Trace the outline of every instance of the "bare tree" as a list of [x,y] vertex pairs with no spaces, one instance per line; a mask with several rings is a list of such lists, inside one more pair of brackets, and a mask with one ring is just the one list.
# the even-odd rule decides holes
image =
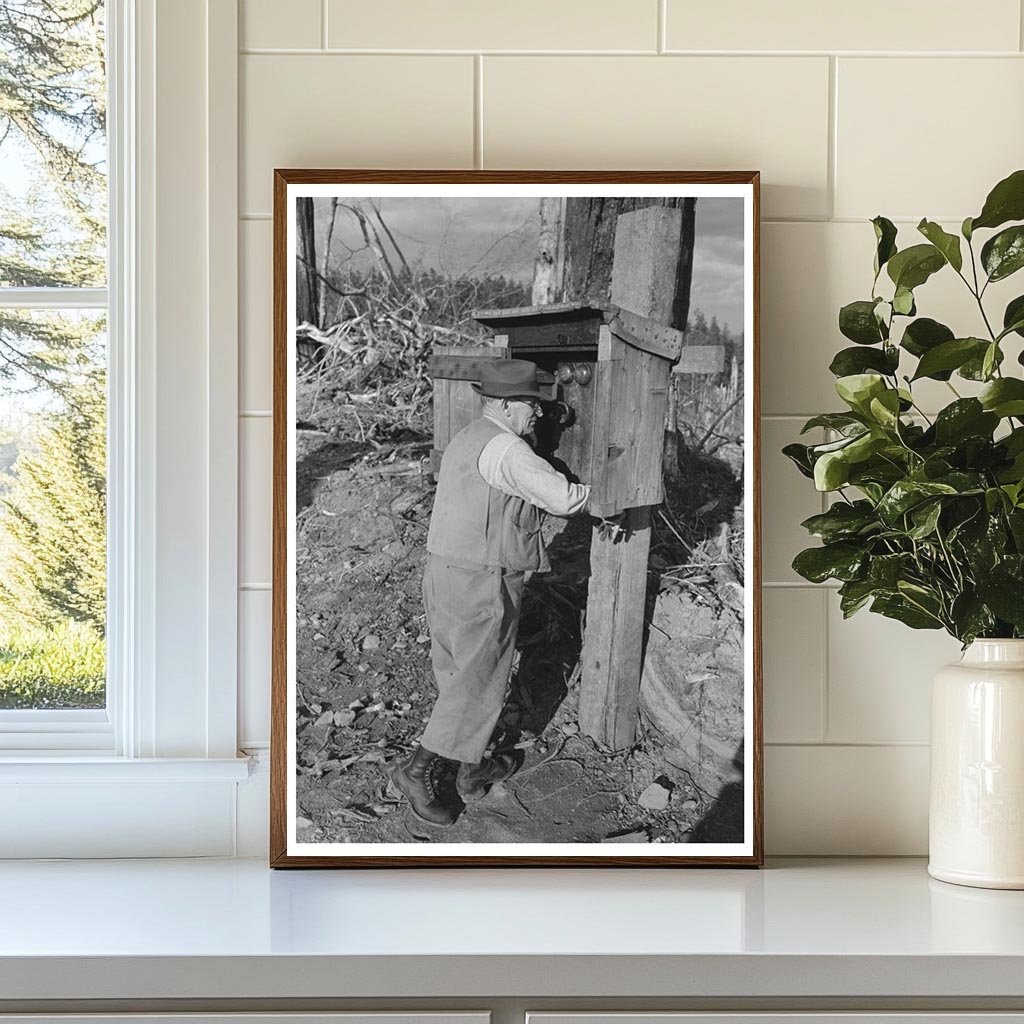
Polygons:
[[321,309],[320,296],[320,278],[317,270],[315,236],[315,210],[313,197],[301,197],[296,200],[296,210],[298,233],[298,266],[299,278],[297,292],[297,313],[299,321],[312,323],[318,327],[323,326],[319,319]]

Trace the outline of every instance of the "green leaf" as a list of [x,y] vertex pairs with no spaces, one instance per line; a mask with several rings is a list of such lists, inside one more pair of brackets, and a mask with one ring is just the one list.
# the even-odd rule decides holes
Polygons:
[[827,413],[815,416],[805,422],[801,431],[801,435],[815,428],[825,428],[843,431],[855,426],[866,426],[861,418],[849,413]]
[[813,475],[816,489],[824,492],[836,490],[844,485],[849,478],[850,464],[844,457],[842,451],[825,453],[815,461]]
[[868,575],[868,579],[874,582],[876,586],[883,587],[895,591],[900,580],[906,577],[913,563],[913,557],[908,553],[896,553],[875,556],[871,559]]
[[981,371],[983,379],[990,379],[993,373],[995,368],[999,363],[1001,354],[998,342],[993,340],[986,348],[982,361]]
[[979,583],[977,587],[978,596],[998,618],[1010,623],[1020,629],[1024,629],[1024,583],[1020,580],[996,579]]
[[[868,459],[876,452],[890,443],[884,436],[879,434],[865,433],[853,440],[842,452],[845,461],[852,466]],[[887,392],[887,394],[894,394],[894,392]]]
[[[1006,513],[1006,517],[1017,551],[1024,552],[1024,510],[1017,508],[1012,508]],[[1011,500],[1010,505],[1016,504]]]
[[835,383],[837,394],[855,411],[865,415],[872,399],[886,390],[886,386],[882,377],[876,374],[868,373],[864,374],[856,374],[840,378]]
[[958,640],[967,643],[980,636],[984,636],[994,630],[995,622],[991,612],[976,594],[969,592],[964,592],[957,595],[952,604],[950,614]]
[[955,335],[948,327],[932,319],[922,316],[906,326],[900,345],[911,354],[917,357],[921,357],[928,351],[947,341],[954,339]]
[[802,577],[816,583],[820,583],[830,578],[845,580],[855,579],[866,558],[859,544],[841,542],[803,550],[793,560],[792,567]]
[[810,456],[810,450],[809,446],[797,443],[792,443],[787,445],[781,450],[783,455],[790,459],[804,476],[810,478],[814,476],[813,462]]
[[901,286],[896,289],[892,304],[892,308],[895,313],[904,316],[912,316],[916,314],[916,309],[913,292],[905,287]]
[[869,345],[886,340],[887,332],[875,315],[876,300],[858,300],[840,308],[838,323],[840,332],[848,339],[858,344]]
[[954,444],[959,441],[974,436],[990,436],[998,424],[998,416],[987,412],[977,398],[963,398],[952,402],[938,413],[934,422],[936,440],[941,445]]
[[983,408],[1001,418],[1024,415],[1024,381],[1018,378],[1006,377],[991,382],[981,393],[979,398]]
[[972,225],[974,219],[969,217],[964,219],[961,226],[961,232],[964,238],[969,241],[971,240],[973,232]]
[[881,349],[862,347],[851,347],[840,350],[833,359],[829,367],[830,371],[837,377],[859,374],[872,369],[892,377],[896,373],[899,363],[899,352],[896,346],[887,346]]
[[941,620],[909,603],[906,599],[900,596],[885,596],[877,596],[872,603],[871,610],[886,617],[897,620],[914,629],[933,629],[944,628]]
[[959,237],[948,233],[938,224],[923,218],[917,229],[929,240],[942,255],[947,262],[959,272],[962,268],[962,257]]
[[925,503],[914,509],[910,516],[913,526],[908,532],[909,537],[919,541],[924,539],[935,531],[942,509],[941,501],[934,500]]
[[1004,312],[1003,321],[1004,333],[1008,333],[1012,331],[1024,337],[1024,294],[1010,301]]
[[918,505],[936,496],[958,494],[957,488],[949,484],[935,481],[917,481],[909,479],[903,479],[894,483],[883,496],[877,507],[877,512],[887,524],[897,525],[900,517]]
[[913,380],[924,378],[942,379],[939,375],[943,372],[957,369],[974,356],[982,358],[988,345],[985,341],[975,338],[956,338],[942,343],[924,353],[913,376]]
[[882,268],[897,251],[895,241],[897,234],[897,228],[892,222],[880,215],[872,219],[872,224],[874,228],[876,239],[876,250],[874,264],[874,269],[876,280]]
[[981,493],[985,487],[986,481],[984,474],[977,472],[955,470],[940,477],[933,482],[951,487],[957,494],[962,495]]
[[932,244],[919,244],[900,251],[889,260],[887,266],[888,275],[896,286],[912,290],[925,282],[933,274],[945,265],[946,261],[942,254]]
[[985,200],[981,213],[970,221],[970,226],[967,230],[971,232],[979,228],[995,228],[1008,221],[1024,219],[1024,170],[1017,170],[994,186]]
[[884,428],[888,430],[896,430],[899,422],[900,398],[898,391],[890,389],[872,399],[869,405],[869,410],[874,420]]
[[981,262],[990,281],[1000,281],[1024,267],[1024,225],[1016,225],[1006,229],[988,240],[982,248]]
[[[992,372],[986,373],[984,369],[985,357],[988,353],[988,347],[986,343],[986,349],[965,361],[956,372],[962,379],[977,381],[986,381],[991,378]],[[998,367],[1003,361],[1004,355],[1001,349],[997,348],[994,353],[994,366]]]
[[827,544],[876,531],[880,525],[870,502],[861,500],[852,503],[836,502],[827,511],[804,520],[801,525],[811,534],[819,537]]
[[848,618],[859,610],[874,596],[879,592],[878,585],[869,580],[854,580],[843,583],[838,591],[840,598],[840,607],[844,618]]

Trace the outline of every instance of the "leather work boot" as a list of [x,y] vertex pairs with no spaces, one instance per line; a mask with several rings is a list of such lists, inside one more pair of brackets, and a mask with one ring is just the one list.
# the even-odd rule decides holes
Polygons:
[[436,775],[444,762],[441,757],[421,746],[417,747],[407,764],[395,766],[391,774],[392,784],[408,799],[412,812],[423,821],[440,826],[448,826],[454,823],[461,809],[446,801],[439,791]]
[[510,753],[498,753],[478,764],[460,763],[456,784],[460,797],[467,802],[478,800],[484,797],[492,785],[511,776],[518,766],[516,757]]

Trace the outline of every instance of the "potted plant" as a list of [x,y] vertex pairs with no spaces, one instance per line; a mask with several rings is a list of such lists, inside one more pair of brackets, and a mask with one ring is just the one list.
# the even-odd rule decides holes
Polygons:
[[[923,239],[899,249],[895,224],[881,216],[872,219],[876,240],[872,296],[846,304],[839,312],[839,332],[853,344],[837,352],[830,365],[844,410],[813,416],[803,429],[825,428],[824,444],[789,444],[783,451],[817,489],[834,496],[827,510],[802,524],[823,543],[800,552],[792,562],[796,572],[813,583],[835,578],[844,618],[866,608],[917,629],[944,629],[964,645],[961,661],[938,672],[933,689],[929,872],[943,880],[990,887],[1024,888],[1024,581],[1024,380],[1021,375],[1018,336],[1024,337],[1024,293],[1015,298],[997,315],[985,291],[1024,267],[1024,172],[1018,170],[992,188],[979,214],[964,220],[958,235],[925,218],[916,227]],[[957,276],[974,299],[978,313],[976,326],[947,325],[918,313],[914,290],[939,272]],[[949,402],[933,416],[925,412],[914,389],[927,379],[949,389]]]

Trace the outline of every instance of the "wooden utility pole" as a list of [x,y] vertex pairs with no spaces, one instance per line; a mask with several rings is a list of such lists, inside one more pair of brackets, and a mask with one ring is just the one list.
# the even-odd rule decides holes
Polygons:
[[[627,510],[624,518],[625,536],[613,538],[594,531],[591,549],[591,569],[581,674],[580,725],[583,732],[610,749],[627,749],[635,740],[638,713],[652,510],[649,506]],[[589,254],[577,244],[566,248],[566,272],[576,274],[577,287],[598,287],[606,275],[609,283],[607,297],[616,306],[666,325],[674,325],[678,316],[687,314],[693,247],[693,206],[688,210],[659,205],[646,207],[619,215],[614,219],[612,260],[604,259],[605,247],[592,248],[602,234],[606,240],[610,231],[604,217],[575,240],[591,250]],[[572,222],[567,217],[567,240]]]
[[651,207],[680,210],[678,250],[670,270],[674,275],[671,304],[667,317],[662,322],[681,331],[685,330],[688,317],[694,246],[696,199],[692,197],[571,197],[566,200],[563,251],[562,293],[557,300],[572,301],[586,298],[615,302],[611,295],[613,254],[618,216]]
[[563,197],[545,197],[540,199],[539,210],[540,226],[538,244],[538,253],[535,264],[531,304],[535,306],[549,304],[557,301],[561,287],[561,257],[563,222]]

